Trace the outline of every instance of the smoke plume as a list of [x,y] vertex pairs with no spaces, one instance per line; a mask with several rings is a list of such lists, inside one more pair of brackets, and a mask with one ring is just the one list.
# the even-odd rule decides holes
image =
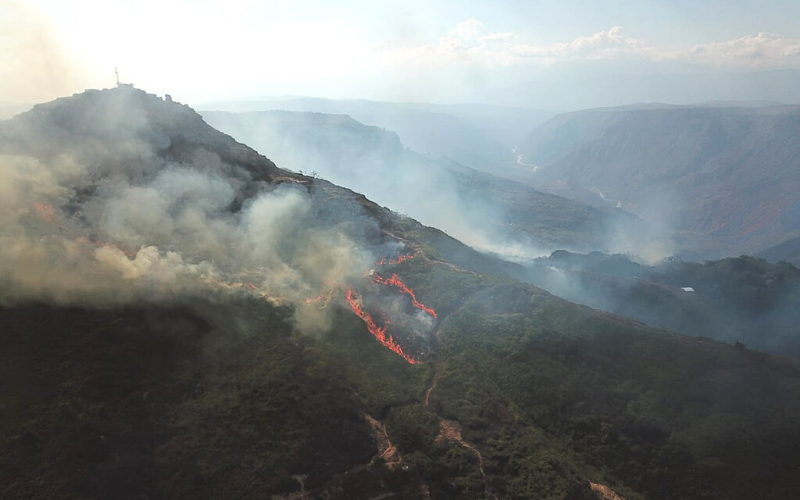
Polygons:
[[[5,154],[0,156],[0,278],[0,304],[34,300],[77,305],[110,306],[137,301],[164,301],[198,294],[241,293],[259,294],[271,301],[295,305],[297,326],[307,332],[325,328],[328,321],[326,309],[305,299],[348,287],[349,283],[362,278],[375,260],[364,241],[365,226],[360,205],[351,200],[327,201],[300,182],[268,183],[238,165],[229,163],[207,149],[187,147],[175,154],[181,140],[161,122],[152,122],[149,111],[132,105],[129,99],[141,99],[139,91],[120,89],[101,93],[106,103],[93,107],[100,94],[80,96],[89,111],[75,103],[53,103],[6,123],[0,134]],[[96,123],[74,115],[82,108]],[[63,126],[65,120],[74,127],[68,131]]]

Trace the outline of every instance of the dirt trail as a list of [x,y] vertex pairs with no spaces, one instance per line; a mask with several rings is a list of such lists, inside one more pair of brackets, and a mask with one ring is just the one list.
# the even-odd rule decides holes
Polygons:
[[[479,450],[473,445],[463,439],[459,422],[446,420],[440,418],[440,432],[434,442],[450,441],[454,442],[474,453],[478,460],[479,471],[482,479],[485,495],[497,500],[497,496],[490,492],[484,468],[483,458]],[[396,449],[391,443],[382,424],[365,413],[365,417],[372,427],[378,439],[379,456],[375,458],[383,458],[389,467],[396,467],[404,464],[402,457],[398,454]],[[429,259],[418,244],[408,241],[384,230],[384,233],[404,243],[415,251],[415,255],[419,256],[426,261],[433,264],[442,265],[456,272],[468,273],[477,276],[476,272],[462,268],[448,262]],[[436,387],[441,377],[447,361],[446,348],[440,336],[440,330],[436,329],[435,333],[439,346],[444,356],[437,364],[437,369],[430,386],[425,393],[424,406],[429,406],[431,394]],[[426,485],[423,489],[423,495],[427,500],[431,497]],[[441,322],[445,318],[439,318]]]
[[435,388],[441,375],[441,368],[438,368],[431,385],[427,391],[426,392],[424,404],[426,406],[428,406],[431,393]]
[[434,334],[436,338],[438,343],[438,347],[445,357],[444,356],[437,365],[435,374],[430,387],[426,390],[424,404],[427,407],[429,404],[430,396],[432,392],[436,387],[440,378],[441,378],[447,359],[446,358],[446,354],[444,346],[440,336],[440,330],[438,327]]
[[424,258],[433,264],[436,264],[444,266],[456,272],[465,273],[470,274],[475,276],[479,276],[479,273],[460,267],[448,262],[430,259],[426,257]]
[[596,483],[590,482],[590,485],[593,491],[603,500],[626,500],[620,496],[615,492],[608,487],[604,485]]
[[377,459],[383,459],[387,467],[391,469],[405,465],[402,456],[397,452],[397,448],[392,444],[389,438],[384,425],[369,415],[364,414],[364,418],[369,424],[373,430],[378,442],[378,454],[371,460],[370,465],[374,464]]
[[417,243],[398,236],[383,228],[382,233],[402,243],[415,252],[415,255],[422,257],[426,261],[430,263],[444,266],[456,272],[471,274],[475,276],[479,276],[479,273],[466,269],[445,261],[435,260],[428,257],[423,250],[420,244]]
[[497,499],[496,495],[490,492],[483,465],[483,459],[479,450],[473,445],[464,440],[461,434],[461,428],[459,422],[440,419],[440,434],[436,437],[435,442],[450,441],[455,442],[474,453],[478,459],[480,475],[481,474],[484,487],[484,491],[487,496]]
[[272,495],[271,498],[273,500],[305,500],[312,493],[305,491],[305,482],[308,478],[308,474],[304,474],[302,475],[292,475],[292,478],[296,480],[300,486],[300,491],[295,493],[280,495]]

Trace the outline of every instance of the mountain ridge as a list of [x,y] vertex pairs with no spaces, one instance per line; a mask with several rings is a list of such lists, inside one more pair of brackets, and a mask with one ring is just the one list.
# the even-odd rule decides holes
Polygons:
[[365,124],[395,131],[406,145],[416,151],[436,157],[448,158],[461,164],[489,172],[512,160],[511,151],[523,137],[534,123],[541,123],[552,116],[552,112],[513,108],[491,105],[410,103],[347,99],[331,99],[299,97],[284,99],[266,99],[250,101],[233,101],[204,104],[199,106],[200,111],[248,112],[274,110],[346,114]]
[[[163,498],[301,496],[356,499],[390,495],[406,498],[519,498],[596,500],[598,482],[630,500],[650,498],[744,499],[760,494],[793,499],[797,484],[800,401],[800,366],[792,361],[701,338],[681,336],[565,301],[513,279],[521,268],[478,253],[444,233],[388,211],[360,195],[322,180],[282,170],[253,150],[212,129],[192,111],[143,92],[124,88],[87,94],[37,108],[32,115],[0,124],[0,166],[21,187],[0,199],[12,223],[0,226],[5,241],[0,270],[0,357],[2,408],[0,483],[8,498]],[[415,364],[387,348],[359,311],[367,311],[396,345],[424,350]],[[394,275],[407,287],[385,286]],[[327,320],[307,329],[317,313]]]
[[431,158],[404,147],[396,133],[362,124],[347,115],[305,114],[286,111],[261,111],[232,114],[224,112],[201,112],[209,123],[262,151],[269,151],[279,163],[307,173],[313,171],[340,184],[365,193],[382,204],[448,231],[458,238],[481,249],[504,253],[504,246],[528,253],[564,248],[601,249],[613,246],[609,233],[615,231],[640,232],[641,221],[630,215],[612,208],[591,207],[551,194],[538,191],[527,185],[442,159]]
[[763,108],[674,106],[644,109],[627,107],[594,109],[562,115],[533,131],[520,151],[526,161],[541,165],[534,177],[544,183],[559,181],[575,187],[599,189],[609,197],[620,201],[622,206],[641,216],[661,219],[690,249],[718,256],[755,252],[793,236],[799,231],[794,215],[797,198],[793,195],[798,154],[793,139],[800,126],[800,106],[787,105]]

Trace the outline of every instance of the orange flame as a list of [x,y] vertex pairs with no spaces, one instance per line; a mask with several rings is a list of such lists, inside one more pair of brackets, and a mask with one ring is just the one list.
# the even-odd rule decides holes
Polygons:
[[34,202],[32,206],[37,212],[40,217],[44,220],[51,223],[55,223],[56,215],[55,210],[52,205],[39,202]]
[[373,276],[373,281],[379,284],[390,286],[394,286],[400,289],[401,292],[408,294],[411,298],[414,306],[426,312],[435,318],[439,318],[434,309],[426,306],[418,301],[413,291],[399,279],[397,275],[393,274],[390,278],[383,278],[377,275]]
[[[117,249],[130,258],[136,258],[137,252],[130,251],[123,248],[119,245],[114,243],[101,241],[92,241],[68,229],[63,225],[59,225],[58,229],[66,235],[78,242],[87,242],[91,241],[96,247],[105,247]],[[50,223],[55,224],[58,218],[55,209],[52,205],[39,202],[35,202],[31,205],[36,211],[40,218]]]
[[125,249],[114,243],[105,242],[99,241],[93,241],[94,245],[98,247],[102,247],[111,248],[118,250],[126,256],[130,258],[134,258],[137,256],[137,252],[130,251]]
[[347,301],[354,313],[362,319],[370,332],[380,343],[394,352],[411,364],[420,363],[410,355],[405,353],[400,345],[396,343],[391,335],[386,332],[389,322],[385,319],[386,324],[381,328],[377,325],[370,314],[362,308],[355,297],[352,289],[348,289],[346,296]]
[[377,265],[396,265],[408,260],[415,258],[417,254],[410,254],[408,255],[399,255],[396,259],[388,260],[384,257],[375,264]]
[[323,299],[323,295],[318,295],[317,297],[313,299],[311,298],[306,298],[305,301],[308,304],[319,302]]

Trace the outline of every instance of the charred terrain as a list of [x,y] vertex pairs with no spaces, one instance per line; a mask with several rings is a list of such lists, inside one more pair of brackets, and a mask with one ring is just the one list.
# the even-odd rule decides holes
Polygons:
[[92,91],[48,103],[0,124],[0,168],[8,182],[2,187],[0,244],[0,490],[3,498],[364,498],[708,499],[795,498],[800,485],[800,366],[795,361],[704,338],[679,335],[566,301],[520,281],[527,269],[478,252],[442,232],[380,207],[364,196],[321,179],[286,171],[246,146],[208,126],[191,108],[124,86],[112,90]]

